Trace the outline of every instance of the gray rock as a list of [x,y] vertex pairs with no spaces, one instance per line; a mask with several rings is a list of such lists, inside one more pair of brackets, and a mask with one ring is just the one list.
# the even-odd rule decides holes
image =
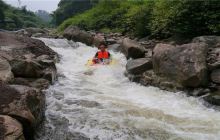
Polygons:
[[140,82],[140,84],[147,86],[155,86],[160,88],[161,89],[169,91],[175,92],[179,90],[183,90],[183,86],[178,83],[172,80],[165,77],[159,76],[155,74],[153,70],[149,70],[145,72],[141,75],[139,82]]
[[42,76],[41,72],[43,68],[40,64],[35,61],[29,60],[19,59],[14,60],[10,61],[11,67],[12,67],[12,71],[15,77],[34,78],[40,78]]
[[157,75],[165,77],[180,84],[185,87],[194,87],[205,86],[207,83],[207,68],[206,63],[207,49],[207,45],[203,43],[193,43],[189,44],[185,44],[180,46],[176,46],[165,44],[159,44],[155,47],[153,57],[153,67],[154,71]]
[[120,44],[113,44],[108,46],[108,50],[112,50],[116,52],[120,51],[121,48],[119,47],[121,47]]
[[13,78],[14,77],[12,71],[11,72],[11,67],[8,61],[1,57],[0,58],[0,81],[6,82],[10,82]]
[[140,74],[144,72],[153,68],[152,63],[152,59],[146,58],[141,58],[137,59],[129,60],[126,65],[126,69],[129,73],[134,74]]
[[110,45],[117,43],[117,41],[115,39],[111,38],[110,38],[106,40],[106,42],[109,46]]
[[48,68],[46,69],[42,72],[43,76],[41,77],[51,82],[49,83],[53,83],[52,84],[56,81],[57,77],[57,70],[54,68]]
[[211,72],[211,78],[212,82],[220,84],[220,69],[217,69]]
[[139,43],[133,40],[128,39],[130,38],[124,38],[121,44],[122,49],[121,47],[123,53],[124,53],[127,58],[135,58],[133,59],[139,58],[143,58],[145,55],[144,49],[138,44]]
[[200,88],[199,89],[195,89],[191,92],[187,93],[191,96],[196,96],[194,97],[203,96],[211,92],[210,89],[206,89]]
[[204,100],[213,105],[215,105],[220,106],[220,95],[218,90],[217,92],[209,95],[210,96],[206,96],[205,95]]
[[89,33],[85,31],[79,29],[78,27],[74,26],[70,26],[64,30],[63,35],[63,36],[69,40],[72,40],[76,42],[80,42],[84,43],[88,45],[92,45],[93,43],[93,39],[94,39],[92,35]]
[[220,48],[210,48],[208,54],[207,58],[207,62],[209,70],[213,70],[219,68],[220,68]]

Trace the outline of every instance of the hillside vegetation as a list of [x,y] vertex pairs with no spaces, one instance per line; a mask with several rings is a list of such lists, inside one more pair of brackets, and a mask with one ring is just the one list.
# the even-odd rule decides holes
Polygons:
[[104,32],[119,32],[140,37],[149,36],[165,38],[175,35],[186,36],[191,37],[201,35],[220,35],[220,1],[214,0],[202,0],[198,1],[186,0],[171,0],[167,1],[163,0],[154,0],[156,1],[148,0],[100,0],[98,4],[95,7],[80,14],[78,14],[66,20],[59,26],[58,31],[62,32],[66,28],[71,25],[75,25],[87,30],[96,30]]
[[82,13],[87,10],[92,8],[98,1],[99,0],[61,0],[58,5],[58,8],[53,13],[53,22],[55,25],[59,25],[65,20],[77,14]]
[[28,11],[24,5],[22,8],[16,8],[11,6],[7,4],[1,0],[0,1],[0,29],[14,30],[29,27],[43,27],[47,26],[47,23],[45,22],[37,16],[36,16],[34,12]]

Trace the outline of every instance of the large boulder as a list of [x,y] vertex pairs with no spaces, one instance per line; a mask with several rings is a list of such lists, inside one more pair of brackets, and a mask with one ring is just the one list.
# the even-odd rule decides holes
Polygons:
[[203,43],[192,43],[190,44],[185,44],[180,46],[176,46],[165,44],[158,44],[153,51],[154,52],[153,57],[153,67],[154,71],[157,75],[165,77],[178,83],[185,87],[194,87],[205,86],[207,83],[207,69],[206,62],[207,50],[207,45]]
[[128,38],[124,38],[121,44],[122,49],[121,47],[123,53],[124,53],[127,58],[135,58],[133,59],[139,58],[143,58],[145,56],[145,52],[143,48],[138,44],[139,43],[135,41]]
[[48,80],[53,84],[56,79],[57,72],[54,60],[49,59],[45,56],[40,56],[35,59],[18,59],[14,60],[14,59],[10,61],[10,62],[12,69],[13,74],[14,72],[15,77],[32,78],[44,78]]
[[4,32],[0,32],[0,55],[9,61],[13,59],[25,59],[26,57],[26,55],[32,55],[33,58],[36,58],[42,55],[47,55],[51,58],[49,59],[56,60],[57,58],[57,54],[51,49],[42,42],[42,41],[35,39],[27,37],[20,36],[10,33]]
[[137,59],[129,60],[126,65],[126,69],[129,73],[134,74],[140,74],[144,72],[153,68],[152,63],[152,59],[146,58],[141,58]]
[[13,60],[10,62],[12,69],[13,74],[14,72],[14,76],[18,77],[31,78],[38,78],[42,77],[42,73],[41,72],[43,68],[40,64],[32,60],[18,59],[14,60]]
[[10,117],[11,116],[0,115],[0,139],[3,140],[25,140],[23,133],[23,129],[21,124],[16,120]]
[[12,80],[13,78],[13,74],[11,70],[11,67],[7,60],[1,57],[0,58],[0,80],[4,82],[8,82]]
[[2,84],[0,86],[0,114],[3,114],[8,115],[18,120],[24,127],[24,133],[25,137],[27,137],[31,139],[33,136],[34,128],[35,128],[39,125],[42,120],[44,115],[45,99],[45,95],[37,89],[28,87],[27,86],[17,85],[11,85],[9,86]]
[[88,45],[92,45],[93,43],[93,38],[92,34],[89,33],[83,30],[80,30],[78,27],[74,26],[70,26],[64,30],[63,35],[63,36],[69,40],[72,40],[76,42],[80,42],[84,43]]

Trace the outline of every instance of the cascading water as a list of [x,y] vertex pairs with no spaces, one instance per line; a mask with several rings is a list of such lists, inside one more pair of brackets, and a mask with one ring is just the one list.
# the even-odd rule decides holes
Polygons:
[[86,139],[101,140],[182,140],[220,140],[220,112],[204,106],[201,101],[192,97],[187,97],[182,93],[174,93],[163,91],[153,87],[145,87],[129,81],[124,75],[126,60],[124,56],[119,53],[111,52],[114,58],[118,60],[118,64],[111,66],[105,66],[89,67],[84,65],[89,58],[93,57],[97,49],[86,46],[80,43],[76,43],[61,39],[46,39],[42,38],[43,41],[61,56],[61,61],[57,64],[58,72],[60,76],[56,84],[52,85],[46,92],[46,101],[47,105],[45,122],[37,134],[36,139],[41,140],[82,140]]

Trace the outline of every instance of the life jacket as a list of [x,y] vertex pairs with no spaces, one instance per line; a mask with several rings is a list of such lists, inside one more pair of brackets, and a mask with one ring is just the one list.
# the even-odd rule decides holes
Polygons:
[[105,52],[99,51],[98,54],[98,59],[109,59],[109,55],[108,51],[103,51]]

